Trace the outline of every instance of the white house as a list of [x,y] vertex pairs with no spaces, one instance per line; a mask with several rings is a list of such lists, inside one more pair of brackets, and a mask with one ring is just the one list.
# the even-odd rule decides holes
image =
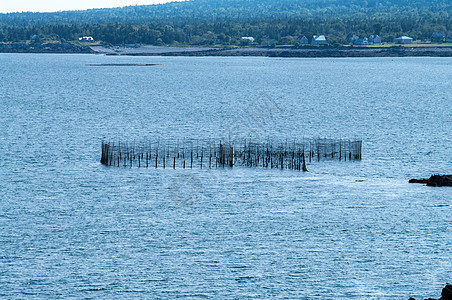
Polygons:
[[394,41],[395,44],[409,44],[413,43],[413,38],[406,36],[403,36],[396,38]]
[[304,35],[300,37],[298,37],[297,42],[300,45],[304,45],[309,44],[308,38]]
[[94,41],[93,37],[91,36],[82,36],[84,37],[80,37],[79,40],[80,41],[90,42]]
[[255,40],[254,37],[241,37],[241,40],[248,40],[252,43],[254,43]]
[[313,38],[311,42],[311,45],[323,45],[327,44],[327,41],[325,36],[323,35],[317,35],[313,36]]

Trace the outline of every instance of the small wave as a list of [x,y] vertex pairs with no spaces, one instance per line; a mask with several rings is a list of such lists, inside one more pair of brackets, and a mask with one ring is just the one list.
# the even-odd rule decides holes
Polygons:
[[146,282],[165,282],[169,280],[165,279],[161,278],[163,279],[149,279],[143,280]]
[[244,265],[242,266],[233,266],[230,268],[236,269],[240,269],[249,268],[249,266]]
[[239,281],[252,280],[256,278],[252,276],[241,276],[237,278],[234,280]]
[[91,288],[79,290],[82,292],[92,292],[103,291],[107,289],[103,287],[98,287],[100,288]]

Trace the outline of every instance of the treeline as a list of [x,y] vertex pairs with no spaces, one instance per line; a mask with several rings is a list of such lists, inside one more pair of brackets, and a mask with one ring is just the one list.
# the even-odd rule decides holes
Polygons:
[[214,22],[223,21],[244,21],[262,18],[286,18],[299,17],[304,18],[316,16],[348,16],[358,13],[363,13],[367,15],[394,14],[420,12],[430,12],[436,15],[448,14],[448,18],[452,12],[452,5],[449,0],[307,0],[193,0],[189,1],[175,2],[157,5],[131,6],[122,8],[94,9],[79,11],[67,11],[52,13],[26,13],[0,14],[0,22],[6,25],[23,26],[41,25],[49,23],[83,24],[106,24],[110,23],[141,24],[157,21],[180,21],[185,22],[198,20]]
[[250,43],[239,39],[244,36],[253,36],[257,42],[267,39],[275,39],[281,44],[294,44],[300,35],[325,34],[331,44],[344,44],[351,35],[368,36],[372,34],[379,34],[384,41],[392,41],[396,36],[407,35],[420,40],[429,40],[433,32],[452,30],[452,5],[450,1],[400,0],[383,1],[375,0],[364,1],[328,0],[306,0],[302,1],[288,0],[195,0],[157,5],[51,13],[28,13],[0,14],[0,42],[17,42],[74,41],[83,36],[92,36],[95,40],[110,44],[191,45],[237,45]]

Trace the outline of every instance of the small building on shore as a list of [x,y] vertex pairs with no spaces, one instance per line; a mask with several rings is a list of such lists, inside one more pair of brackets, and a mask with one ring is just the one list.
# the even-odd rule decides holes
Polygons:
[[314,35],[311,42],[311,45],[324,45],[328,44],[328,43],[325,36],[323,35]]
[[297,38],[297,44],[301,45],[305,45],[309,44],[308,38],[304,35]]
[[241,37],[241,40],[244,41],[249,41],[250,43],[254,43],[255,40],[254,37]]
[[403,36],[396,38],[394,41],[395,44],[409,44],[413,43],[413,38],[406,36]]
[[380,36],[378,35],[371,35],[367,38],[368,37],[359,37],[358,35],[352,34],[354,35],[350,36],[348,40],[355,45],[367,45],[380,44],[382,41]]
[[442,42],[446,41],[446,33],[443,31],[436,31],[435,33],[434,31],[431,37],[431,40],[434,42]]
[[369,45],[369,43],[368,38],[364,37],[360,37],[353,43],[356,45]]
[[446,42],[451,43],[452,43],[452,34],[450,31],[447,35],[446,40]]
[[349,42],[353,44],[359,39],[359,36],[355,34],[351,35],[348,39]]
[[82,37],[81,38],[80,36],[79,41],[86,42],[93,42],[94,40],[92,36],[84,36]]
[[267,39],[261,42],[261,46],[266,46],[266,47],[275,45],[278,42],[274,39]]
[[382,41],[380,36],[378,35],[370,35],[368,39],[368,43],[372,45],[373,44],[380,44]]

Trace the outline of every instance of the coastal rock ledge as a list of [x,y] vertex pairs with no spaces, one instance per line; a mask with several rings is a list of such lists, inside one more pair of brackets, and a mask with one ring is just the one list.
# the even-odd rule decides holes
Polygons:
[[410,178],[409,183],[418,183],[425,184],[428,186],[440,187],[443,186],[452,186],[452,175],[434,175],[427,179],[411,179]]
[[[446,284],[446,285],[442,290],[441,297],[438,299],[430,298],[424,300],[452,300],[452,285],[448,284]],[[411,298],[408,299],[411,300],[415,300],[417,299]]]

